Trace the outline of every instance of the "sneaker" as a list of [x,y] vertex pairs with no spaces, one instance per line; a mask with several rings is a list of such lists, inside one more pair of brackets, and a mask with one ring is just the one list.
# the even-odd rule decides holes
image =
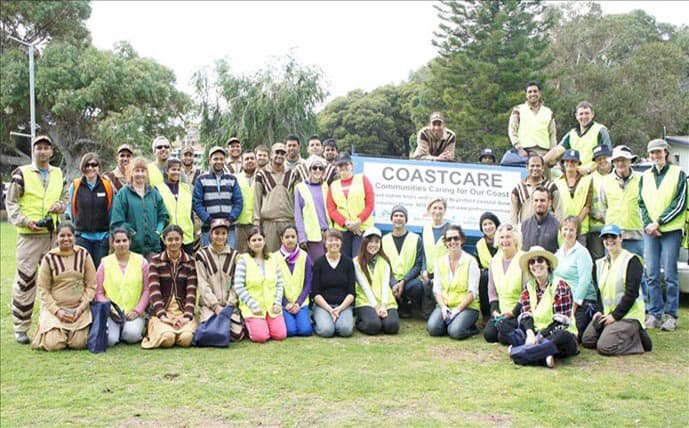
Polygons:
[[655,316],[651,314],[647,314],[645,322],[645,328],[648,329],[660,328],[662,323],[660,319],[656,318]]
[[676,330],[677,326],[677,319],[671,315],[667,315],[665,319],[665,320],[660,327],[662,331],[672,331]]
[[550,355],[548,356],[547,356],[545,361],[548,368],[554,368],[555,364],[554,356]]
[[22,344],[29,344],[30,341],[29,338],[25,332],[15,332],[15,339],[17,343]]

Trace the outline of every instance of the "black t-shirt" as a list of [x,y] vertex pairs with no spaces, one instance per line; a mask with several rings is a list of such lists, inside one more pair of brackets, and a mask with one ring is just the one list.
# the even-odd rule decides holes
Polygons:
[[330,305],[340,305],[348,294],[355,296],[355,273],[352,259],[342,255],[336,267],[333,269],[325,256],[318,259],[313,266],[311,293],[312,298],[320,294]]

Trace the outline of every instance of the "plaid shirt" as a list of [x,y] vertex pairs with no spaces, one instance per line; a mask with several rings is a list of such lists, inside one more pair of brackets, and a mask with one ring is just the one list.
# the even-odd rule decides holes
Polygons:
[[[571,289],[569,285],[564,280],[560,280],[556,287],[553,303],[553,314],[562,314],[569,318],[572,316],[572,309],[573,301]],[[522,306],[521,312],[524,313],[531,312],[531,304],[528,289],[525,288],[522,292],[520,298],[520,302]],[[539,303],[544,291],[538,287],[536,287],[537,300]]]

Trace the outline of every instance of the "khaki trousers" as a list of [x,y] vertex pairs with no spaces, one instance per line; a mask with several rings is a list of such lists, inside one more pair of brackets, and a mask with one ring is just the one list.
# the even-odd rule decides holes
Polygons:
[[30,327],[36,293],[36,284],[37,272],[41,259],[51,248],[51,234],[21,234],[17,237],[16,260],[17,271],[13,285],[12,292],[12,309],[14,328],[15,332],[20,332],[27,333]]

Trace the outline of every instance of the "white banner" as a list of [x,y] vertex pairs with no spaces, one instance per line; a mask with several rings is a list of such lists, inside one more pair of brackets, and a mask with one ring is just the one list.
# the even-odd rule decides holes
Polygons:
[[374,215],[375,223],[382,225],[391,225],[390,218],[391,209],[398,204],[403,205],[409,212],[408,225],[417,230],[430,220],[425,211],[428,202],[436,198],[445,198],[448,206],[446,218],[449,222],[460,225],[467,231],[479,232],[479,219],[482,213],[489,211],[493,213],[503,222],[509,222],[510,206],[510,193],[525,173],[525,169],[519,168],[488,165],[375,158],[354,156],[355,171],[364,173],[373,185],[375,196],[375,206]]

